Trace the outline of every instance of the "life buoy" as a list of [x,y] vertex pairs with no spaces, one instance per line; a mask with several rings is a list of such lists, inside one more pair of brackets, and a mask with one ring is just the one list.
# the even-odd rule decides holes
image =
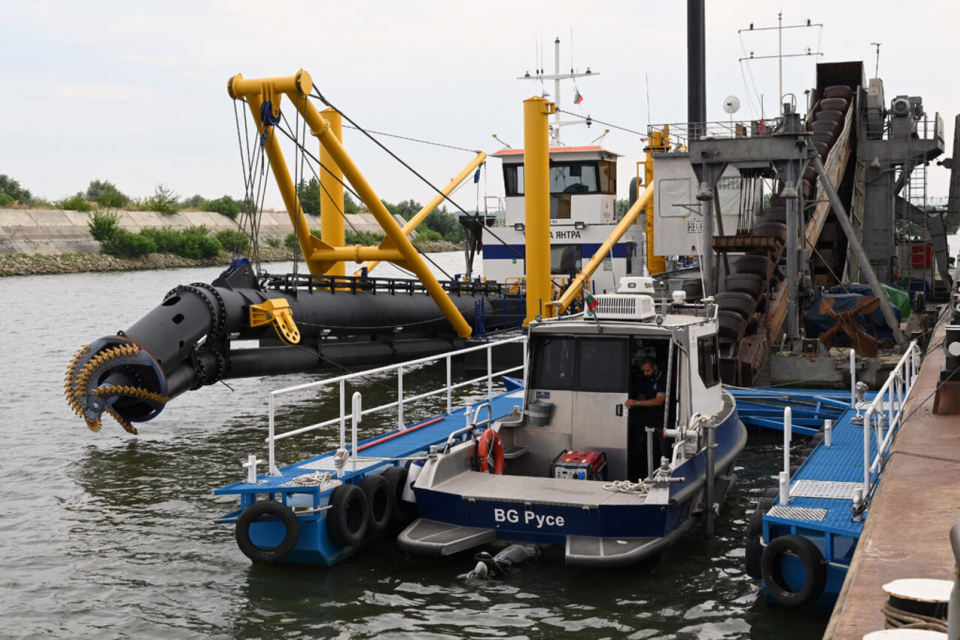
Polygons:
[[326,514],[327,531],[332,541],[340,546],[355,546],[360,544],[366,534],[369,522],[369,506],[364,492],[356,485],[343,484],[334,489],[330,499],[330,508]]
[[[501,440],[498,433],[491,428],[487,428],[480,437],[477,447],[477,457],[479,458],[480,472],[491,472],[496,475],[503,475],[505,466],[504,455],[504,451]],[[491,468],[489,459],[492,453],[493,459],[493,466]]]
[[370,514],[367,534],[375,535],[387,529],[392,517],[394,495],[390,490],[389,481],[381,475],[371,475],[363,478],[359,485],[367,500]]
[[[827,578],[827,567],[820,551],[814,542],[807,538],[797,535],[784,535],[772,539],[764,550],[761,562],[761,572],[764,582],[772,597],[782,606],[799,607],[813,602],[822,594]],[[805,574],[803,585],[798,589],[792,588],[784,578],[782,562],[787,551],[795,554],[802,562]]]
[[[236,541],[241,551],[255,563],[272,564],[282,561],[296,546],[299,534],[299,526],[296,515],[290,508],[280,502],[269,500],[261,500],[243,510],[238,519],[235,532]],[[250,537],[250,525],[261,518],[278,518],[285,527],[284,537],[280,544],[272,548],[266,548],[255,545]]]

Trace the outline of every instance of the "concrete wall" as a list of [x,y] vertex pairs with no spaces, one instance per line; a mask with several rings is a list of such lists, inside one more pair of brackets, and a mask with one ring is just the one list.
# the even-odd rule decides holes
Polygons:
[[[86,253],[99,253],[99,244],[90,236],[87,224],[91,214],[73,211],[0,209],[0,254],[18,253],[35,254]],[[182,212],[169,216],[154,212],[120,211],[120,226],[134,233],[146,227],[160,227],[167,226],[179,229],[203,225],[213,234],[226,229],[237,229],[237,223],[226,216],[211,212]],[[287,213],[264,212],[261,220],[260,237],[284,237],[293,230]],[[382,232],[372,213],[347,214],[348,221],[359,231]],[[320,217],[308,216],[310,228],[320,229]],[[400,225],[404,222],[400,216],[395,216]]]

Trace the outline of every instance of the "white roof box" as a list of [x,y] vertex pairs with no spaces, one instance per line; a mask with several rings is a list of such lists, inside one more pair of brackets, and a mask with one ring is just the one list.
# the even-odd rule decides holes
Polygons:
[[645,321],[653,318],[656,316],[654,298],[648,295],[630,295],[605,294],[594,296],[597,303],[594,312],[596,318],[602,320],[622,320]]
[[617,293],[622,294],[641,294],[655,296],[654,282],[654,278],[649,277],[631,276],[620,278],[619,284],[617,289]]

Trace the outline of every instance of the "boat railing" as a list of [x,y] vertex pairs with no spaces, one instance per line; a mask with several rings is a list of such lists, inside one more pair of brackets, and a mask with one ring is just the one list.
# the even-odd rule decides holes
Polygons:
[[[494,378],[522,371],[525,381],[528,364],[527,348],[523,348],[523,364],[498,371],[493,370],[493,349],[506,345],[526,342],[528,336],[517,336],[459,350],[308,383],[271,391],[269,397],[268,437],[269,471],[270,475],[281,475],[276,465],[275,448],[277,441],[319,430],[340,423],[340,449],[345,448],[346,422],[351,421],[355,429],[362,416],[393,408],[397,409],[397,421],[400,431],[407,428],[404,417],[404,407],[413,402],[445,394],[447,415],[453,412],[453,390],[480,383],[486,382],[488,402],[493,396],[493,382]],[[278,399],[283,396],[304,391],[328,388],[334,385],[339,387],[339,417],[280,433],[276,433],[276,411]],[[386,374],[396,374],[397,400],[363,410],[356,399],[352,400],[351,413],[346,412],[347,392],[347,382],[357,379]],[[445,360],[446,370],[445,383],[442,387],[408,397],[404,396],[404,374],[413,368],[431,364]],[[469,353],[486,351],[486,374],[461,382],[453,382],[452,360]],[[355,460],[357,451],[355,436],[350,456]]]
[[[872,486],[879,481],[879,471],[886,454],[903,419],[905,409],[919,372],[922,353],[918,344],[913,341],[874,398],[866,408],[863,422],[864,440],[864,496],[869,496]],[[876,453],[871,459],[871,432],[873,432],[876,445]]]

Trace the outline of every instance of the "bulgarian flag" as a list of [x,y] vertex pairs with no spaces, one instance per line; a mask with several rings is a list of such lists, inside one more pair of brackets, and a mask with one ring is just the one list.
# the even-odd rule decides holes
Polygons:
[[583,97],[580,93],[578,89],[575,89],[575,91],[574,104],[578,105],[583,101]]
[[589,290],[587,291],[585,297],[585,317],[595,317],[595,310],[599,304],[599,303]]

